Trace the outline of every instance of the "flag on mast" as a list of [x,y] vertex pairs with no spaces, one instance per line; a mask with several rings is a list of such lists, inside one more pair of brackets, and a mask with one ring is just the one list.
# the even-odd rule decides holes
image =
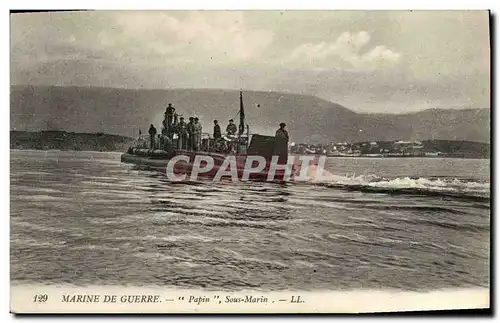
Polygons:
[[239,135],[241,135],[244,133],[245,127],[245,117],[244,108],[243,104],[242,91],[240,91],[240,109],[239,113],[240,117],[239,131]]

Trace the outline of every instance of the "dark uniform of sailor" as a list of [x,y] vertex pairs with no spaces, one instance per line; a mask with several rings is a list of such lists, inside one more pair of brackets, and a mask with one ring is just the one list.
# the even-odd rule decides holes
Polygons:
[[285,139],[288,144],[289,138],[288,132],[285,129],[286,124],[284,123],[280,123],[280,127],[276,132],[275,137],[280,138],[281,138]]
[[150,143],[150,149],[154,150],[152,149],[154,149],[155,136],[156,138],[157,131],[153,124],[151,124],[149,129]]
[[[235,125],[232,118],[231,120],[230,118],[228,126],[226,127],[226,131],[229,136],[233,136],[236,135],[237,129],[236,123]],[[230,152],[234,152],[233,151],[234,146],[233,141],[229,141],[227,145],[229,147],[227,147]]]
[[232,118],[230,121],[229,119],[229,123],[226,129],[226,132],[230,135],[235,135],[237,131],[237,127],[235,123],[234,125]]
[[183,117],[180,117],[180,120],[177,126],[177,128],[179,136],[179,141],[180,143],[178,148],[181,149],[187,149],[188,141],[187,125]]
[[220,125],[218,124],[218,120],[214,120],[214,124],[213,137],[214,137],[213,144],[213,149],[216,151],[220,151],[222,150],[221,143],[223,142],[222,137]]
[[173,104],[169,103],[167,108],[166,109],[165,116],[165,120],[167,120],[167,130],[173,124],[173,120],[175,111],[175,108],[171,105]]
[[288,155],[288,145],[289,137],[288,133],[285,129],[286,124],[284,123],[280,123],[280,127],[276,132],[275,137],[276,141],[275,144],[274,155],[278,155],[278,162],[279,164],[283,164],[287,163]]
[[196,117],[194,118],[193,129],[194,129],[193,134],[193,147],[195,151],[199,150],[201,146],[202,126],[200,122],[198,117]]
[[214,120],[214,126],[213,135],[214,139],[216,139],[217,141],[217,139],[221,138],[221,132],[220,125],[219,125],[217,120]]
[[195,126],[194,121],[194,117],[190,117],[189,119],[189,123],[187,125],[188,143],[188,149],[190,150],[194,149],[194,139],[195,141],[194,134],[195,131],[194,126]]

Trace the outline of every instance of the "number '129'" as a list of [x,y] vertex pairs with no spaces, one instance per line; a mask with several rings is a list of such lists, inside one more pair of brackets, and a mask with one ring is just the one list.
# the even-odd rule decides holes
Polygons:
[[48,299],[48,295],[44,294],[36,294],[35,296],[34,294],[33,301],[35,302],[42,303],[47,301]]

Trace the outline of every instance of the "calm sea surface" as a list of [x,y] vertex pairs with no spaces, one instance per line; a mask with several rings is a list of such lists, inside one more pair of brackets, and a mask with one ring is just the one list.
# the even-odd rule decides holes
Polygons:
[[290,290],[388,289],[423,290],[460,287],[489,287],[490,207],[489,160],[457,159],[377,158],[329,158],[327,166],[332,175],[321,182],[276,184],[272,183],[214,183],[210,181],[191,183],[171,183],[163,174],[120,163],[120,153],[40,151],[11,151],[11,216],[11,279],[13,283],[40,283],[88,285],[153,285],[184,288]]

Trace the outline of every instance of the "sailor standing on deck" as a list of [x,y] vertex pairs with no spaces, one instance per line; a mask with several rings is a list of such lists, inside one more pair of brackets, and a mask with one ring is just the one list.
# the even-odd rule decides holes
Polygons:
[[180,117],[179,122],[177,126],[179,138],[178,147],[178,149],[187,149],[188,137],[187,129],[187,125],[185,121],[184,122],[184,117]]
[[286,125],[285,123],[280,123],[280,127],[276,132],[275,137],[285,139],[288,144],[289,138],[288,132],[285,129]]
[[218,120],[214,120],[214,125],[213,136],[215,140],[221,138],[221,129],[219,123],[218,125]]
[[201,140],[202,130],[202,126],[197,117],[195,117],[194,122],[194,133],[195,139],[194,137],[195,147],[194,145],[195,150],[199,150],[201,146]]
[[278,164],[283,164],[287,163],[288,153],[288,146],[289,136],[287,130],[285,130],[286,124],[284,123],[280,123],[280,127],[276,132],[275,136],[275,140],[274,155],[280,156],[278,158]]
[[154,145],[155,139],[157,132],[157,131],[153,124],[151,124],[149,129],[150,143],[150,149],[153,150],[154,150]]
[[168,127],[169,127],[173,124],[173,120],[175,112],[175,108],[173,107],[171,103],[168,103],[168,107],[166,109],[165,116],[165,120],[167,120]]
[[194,117],[190,117],[189,119],[189,123],[187,124],[188,144],[188,150],[190,150],[194,149]]
[[226,127],[226,131],[228,136],[230,140],[228,143],[228,150],[231,152],[233,152],[234,144],[233,145],[234,136],[235,136],[237,131],[237,127],[232,118],[231,120],[230,118],[228,126]]
[[218,124],[218,120],[214,120],[213,137],[212,149],[216,151],[220,150],[219,149],[221,138],[222,137],[220,125]]
[[237,131],[237,127],[232,118],[231,120],[230,118],[229,122],[228,127],[227,125],[226,131],[228,134],[229,135],[235,135]]

